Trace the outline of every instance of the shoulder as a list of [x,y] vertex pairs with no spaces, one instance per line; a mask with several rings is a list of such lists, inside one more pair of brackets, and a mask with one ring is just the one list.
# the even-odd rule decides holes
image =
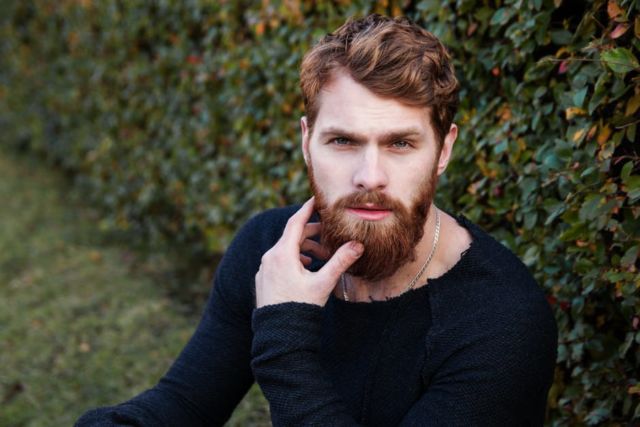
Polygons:
[[296,205],[271,209],[262,212],[252,217],[239,229],[224,255],[222,267],[230,267],[238,264],[259,263],[262,255],[272,247],[278,240],[281,236],[288,219],[300,208]]
[[544,341],[549,345],[556,340],[557,331],[554,316],[541,286],[537,283],[528,269],[516,255],[479,227],[463,217],[459,217],[458,222],[468,230],[473,240],[471,244],[454,267],[444,275],[430,283],[430,302],[435,330],[450,331],[457,329],[456,333],[473,335],[477,332],[481,335],[489,331],[495,334],[504,334],[514,336],[519,334]]
[[227,251],[234,251],[239,246],[249,245],[257,252],[265,252],[273,246],[281,236],[288,219],[300,208],[300,205],[289,205],[291,206],[269,209],[257,214],[250,218],[239,230]]
[[210,303],[216,300],[238,313],[242,318],[248,319],[254,304],[255,276],[260,266],[262,255],[272,247],[279,239],[290,216],[298,210],[300,206],[289,206],[266,210],[250,218],[238,231],[222,258],[217,268],[215,278],[212,296]]
[[557,330],[554,316],[543,291],[526,267],[512,252],[478,227],[464,218],[459,218],[460,224],[467,228],[474,240],[457,264],[447,273],[429,284],[429,301],[431,308],[432,326],[427,335],[427,352],[429,356],[424,373],[430,381],[446,381],[456,375],[461,384],[477,386],[477,394],[486,396],[488,407],[495,408],[501,406],[530,411],[527,399],[536,399],[535,408],[544,408],[546,393],[551,383],[556,356]]
[[461,258],[460,262],[456,265],[457,273],[465,278],[464,282],[469,286],[467,290],[473,293],[489,293],[502,291],[514,296],[535,294],[542,296],[542,288],[537,284],[530,271],[514,253],[478,226],[464,217],[457,217],[458,223],[467,230],[471,237],[472,242]]

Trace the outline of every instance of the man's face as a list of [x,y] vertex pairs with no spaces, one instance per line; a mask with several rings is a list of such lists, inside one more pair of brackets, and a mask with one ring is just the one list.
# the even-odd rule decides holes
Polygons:
[[427,109],[405,105],[396,100],[377,96],[343,72],[335,72],[330,82],[323,87],[319,96],[319,109],[312,133],[308,128],[306,120],[302,119],[303,149],[322,226],[321,242],[332,252],[350,239],[364,243],[365,253],[350,269],[350,273],[370,281],[376,281],[391,276],[399,267],[415,258],[415,247],[422,237],[437,178],[446,168],[457,129],[453,125],[440,154]]

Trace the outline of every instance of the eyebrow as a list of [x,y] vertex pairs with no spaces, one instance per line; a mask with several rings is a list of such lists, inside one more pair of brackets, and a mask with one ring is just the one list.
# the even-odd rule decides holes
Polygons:
[[[422,135],[422,132],[416,128],[408,128],[406,129],[398,129],[382,133],[378,138],[381,143],[388,143],[409,137]],[[335,127],[329,127],[321,132],[319,136],[321,140],[328,137],[337,136],[343,137],[358,142],[366,141],[367,137],[363,135]]]

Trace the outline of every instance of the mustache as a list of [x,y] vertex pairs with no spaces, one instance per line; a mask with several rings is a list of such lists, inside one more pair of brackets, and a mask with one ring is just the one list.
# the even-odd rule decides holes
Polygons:
[[333,208],[336,209],[343,209],[356,206],[370,205],[374,205],[376,208],[395,211],[402,207],[402,203],[394,199],[379,191],[360,191],[342,197],[335,202]]

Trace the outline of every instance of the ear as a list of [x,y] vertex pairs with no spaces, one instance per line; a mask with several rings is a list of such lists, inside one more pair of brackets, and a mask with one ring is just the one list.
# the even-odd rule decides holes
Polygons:
[[438,161],[437,174],[440,175],[445,171],[450,161],[452,152],[453,146],[457,138],[458,130],[456,123],[452,123],[450,127],[449,131],[445,137]]
[[309,165],[309,148],[310,134],[306,116],[302,116],[300,120],[301,134],[302,144],[302,148],[305,164]]

